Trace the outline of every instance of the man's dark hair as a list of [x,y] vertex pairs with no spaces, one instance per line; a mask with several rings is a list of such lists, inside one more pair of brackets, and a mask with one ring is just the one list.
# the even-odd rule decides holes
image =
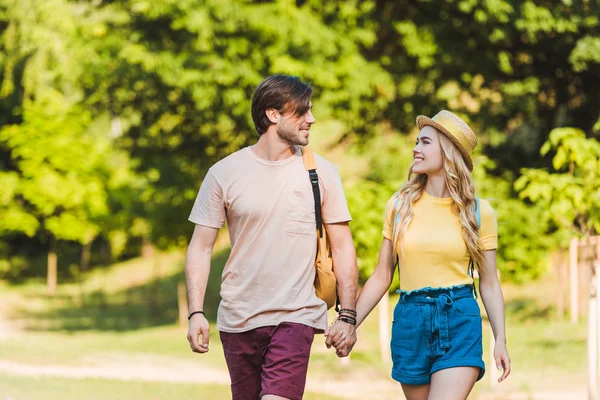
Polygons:
[[299,77],[283,75],[273,75],[263,80],[256,89],[253,95],[251,111],[256,130],[260,135],[264,133],[272,123],[268,118],[266,114],[266,110],[272,108],[278,110],[282,115],[291,112],[298,116],[305,114],[309,110],[312,91],[309,83],[302,82]]

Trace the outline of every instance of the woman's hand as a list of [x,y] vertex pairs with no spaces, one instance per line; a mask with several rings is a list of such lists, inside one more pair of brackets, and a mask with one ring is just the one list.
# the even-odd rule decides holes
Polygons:
[[506,379],[509,375],[511,371],[510,360],[505,341],[498,342],[497,340],[494,349],[494,356],[496,364],[497,369],[503,369],[503,374],[498,380],[499,383]]

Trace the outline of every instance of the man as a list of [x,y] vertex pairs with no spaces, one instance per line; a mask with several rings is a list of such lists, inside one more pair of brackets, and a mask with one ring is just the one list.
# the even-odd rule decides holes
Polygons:
[[[252,116],[259,138],[257,143],[234,153],[212,166],[203,181],[189,219],[196,226],[188,248],[186,270],[190,317],[188,339],[193,352],[206,353],[209,345],[209,324],[202,312],[212,252],[218,229],[227,221],[232,249],[222,275],[221,300],[217,317],[217,325],[230,375],[233,399],[302,399],[311,347],[315,333],[327,329],[327,311],[325,303],[316,297],[314,288],[316,245],[315,209],[311,184],[303,163],[300,147],[308,144],[310,128],[316,121],[312,113],[312,88],[297,77],[277,75],[266,78],[256,89],[252,101]],[[355,308],[357,273],[355,251],[348,223],[351,219],[339,175],[333,164],[315,155],[322,202],[322,216],[330,240],[341,307],[352,312]],[[330,335],[344,338],[343,344],[337,347],[336,354],[341,357],[347,356],[356,340],[355,328],[351,318],[341,318],[330,329]]]

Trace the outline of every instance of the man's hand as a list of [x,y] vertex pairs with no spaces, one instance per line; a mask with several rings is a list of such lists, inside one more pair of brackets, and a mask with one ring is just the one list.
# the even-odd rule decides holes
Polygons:
[[336,355],[341,358],[348,356],[357,340],[356,330],[354,325],[339,320],[325,331],[326,342],[325,342],[328,349],[332,346],[336,349]]
[[[207,320],[203,314],[196,314],[191,317],[189,323],[189,327],[187,337],[191,348],[193,352],[200,353],[204,353],[208,352],[209,336],[209,324]],[[202,336],[202,341],[200,344],[200,336]]]

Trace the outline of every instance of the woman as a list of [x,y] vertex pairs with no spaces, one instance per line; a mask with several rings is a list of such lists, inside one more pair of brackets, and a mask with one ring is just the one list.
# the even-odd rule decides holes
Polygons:
[[[399,265],[400,285],[400,298],[394,311],[391,346],[393,364],[392,377],[400,382],[408,400],[433,399],[466,399],[476,381],[483,377],[486,368],[482,359],[482,332],[480,310],[475,298],[477,294],[472,276],[473,265],[477,267],[480,279],[479,290],[492,327],[495,339],[494,355],[497,368],[504,370],[499,382],[504,380],[510,373],[510,362],[506,346],[503,297],[496,270],[497,226],[493,210],[488,202],[475,197],[471,173],[473,166],[470,154],[477,143],[476,135],[463,120],[451,112],[442,111],[432,118],[417,116],[417,124],[420,131],[413,152],[414,161],[409,172],[409,180],[388,202],[383,232],[384,237],[377,267],[363,288],[357,303],[357,324],[361,323],[390,287],[397,261]],[[332,343],[341,345],[342,338],[332,338]]]

